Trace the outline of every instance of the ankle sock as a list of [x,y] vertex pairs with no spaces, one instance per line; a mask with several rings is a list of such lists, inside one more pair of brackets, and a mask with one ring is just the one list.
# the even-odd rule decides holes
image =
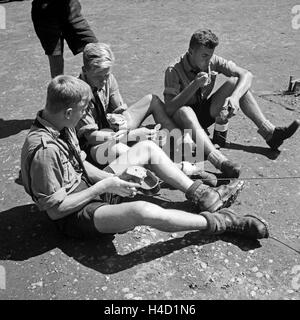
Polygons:
[[269,141],[272,137],[273,133],[275,129],[275,126],[268,120],[266,120],[260,125],[258,130],[257,132],[267,141]]
[[229,160],[218,150],[213,150],[208,156],[207,160],[213,164],[217,169],[220,169],[223,162]]

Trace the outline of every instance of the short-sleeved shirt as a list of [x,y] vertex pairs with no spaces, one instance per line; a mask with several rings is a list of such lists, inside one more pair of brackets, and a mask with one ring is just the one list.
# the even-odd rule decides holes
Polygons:
[[[67,144],[60,138],[60,132],[51,124],[42,118],[42,111],[40,111],[37,116],[35,124],[31,128],[27,136],[22,149],[21,158],[21,167],[22,179],[26,192],[33,197],[40,210],[47,210],[63,202],[67,195],[73,192],[80,183],[82,174],[79,165],[77,161],[70,151]],[[86,153],[80,150],[78,141],[75,130],[70,128],[69,131],[72,143],[80,155],[83,162],[86,157]],[[30,165],[31,155],[39,145],[42,145],[35,154]]]
[[[104,128],[110,128],[106,118],[106,114],[113,112],[113,110],[125,104],[120,94],[118,85],[117,81],[112,73],[110,73],[108,78],[101,89],[92,88],[93,93],[94,97],[91,101],[86,111],[86,116],[80,120],[76,128],[77,134],[80,140],[87,134],[89,134],[94,131],[100,130]],[[83,70],[79,77],[82,80],[88,83],[84,72]],[[101,109],[100,102],[102,105],[102,107],[105,114],[102,114]],[[101,119],[105,117],[105,119]]]
[[[167,102],[171,100],[181,92],[194,80],[196,76],[199,71],[193,69],[193,68],[189,62],[188,53],[187,53],[181,57],[179,61],[169,66],[165,72],[165,87],[163,92],[164,96],[165,102]],[[235,68],[236,66],[234,62],[225,59],[216,55],[213,55],[210,61],[208,68],[208,72],[211,76],[211,80],[209,84],[203,88],[199,88],[193,96],[189,100],[185,105],[192,106],[201,103],[201,101],[206,100],[211,93],[214,87],[216,79],[217,73],[221,73],[228,77],[235,76]],[[210,72],[215,71],[212,73]]]

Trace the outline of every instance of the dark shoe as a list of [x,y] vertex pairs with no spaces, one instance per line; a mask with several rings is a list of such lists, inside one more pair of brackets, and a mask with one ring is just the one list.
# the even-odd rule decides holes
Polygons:
[[249,214],[244,216],[240,216],[235,213],[229,209],[223,209],[218,212],[225,217],[226,225],[226,232],[236,233],[248,238],[257,239],[268,238],[269,236],[268,226],[267,222],[263,219],[255,215],[251,215]]
[[240,176],[241,166],[240,164],[232,162],[233,161],[228,160],[222,162],[220,170],[224,174],[226,178],[237,178]]
[[256,239],[269,238],[268,223],[263,219],[254,215],[250,215],[240,216],[233,211],[229,209],[223,209],[218,212],[212,213],[201,213],[206,219],[208,223],[208,228],[205,233],[208,234],[220,234],[226,232],[235,233],[247,238]]
[[225,207],[229,207],[233,203],[244,186],[244,182],[236,180],[227,185],[222,185],[216,188],[204,187],[202,181],[198,180],[186,191],[186,198],[196,205],[197,209],[201,211],[205,211],[214,212]]
[[270,140],[266,141],[269,146],[274,150],[277,150],[278,148],[284,141],[285,140],[289,138],[296,132],[300,125],[300,121],[298,120],[294,120],[289,126],[283,127],[276,127]]

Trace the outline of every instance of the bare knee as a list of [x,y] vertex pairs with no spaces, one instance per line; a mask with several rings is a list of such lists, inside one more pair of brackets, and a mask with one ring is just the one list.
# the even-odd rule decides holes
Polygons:
[[176,111],[173,117],[177,124],[184,124],[184,126],[189,126],[197,121],[197,119],[196,115],[194,111],[191,107],[187,106],[183,106]]
[[154,219],[157,214],[157,210],[158,206],[149,202],[143,201],[137,201],[133,203],[133,208],[134,208],[132,212],[133,218],[137,224],[138,225],[149,225],[152,220]]
[[150,94],[147,94],[144,98],[149,104],[154,101],[153,98],[154,100],[154,95]]
[[145,225],[148,223],[149,219],[149,218],[152,214],[154,205],[148,202],[144,201],[136,201],[132,203],[132,210],[130,213],[130,218],[134,221],[135,225]]
[[183,106],[179,108],[174,114],[175,117],[185,118],[189,118],[191,115],[193,111],[191,107],[187,106]]

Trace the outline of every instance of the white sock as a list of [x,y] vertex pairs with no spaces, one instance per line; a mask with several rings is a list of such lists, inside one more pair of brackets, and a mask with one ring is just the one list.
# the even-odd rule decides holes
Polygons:
[[213,150],[208,156],[207,160],[213,164],[217,169],[220,169],[223,162],[229,160],[218,150]]
[[257,132],[267,141],[271,139],[274,131],[275,130],[275,126],[268,120],[264,121],[259,127],[258,131]]

